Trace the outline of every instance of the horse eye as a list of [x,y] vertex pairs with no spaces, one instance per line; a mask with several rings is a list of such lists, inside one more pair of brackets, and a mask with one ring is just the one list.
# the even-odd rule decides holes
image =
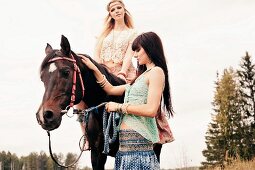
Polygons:
[[68,70],[61,70],[61,75],[66,78],[69,77],[70,71]]

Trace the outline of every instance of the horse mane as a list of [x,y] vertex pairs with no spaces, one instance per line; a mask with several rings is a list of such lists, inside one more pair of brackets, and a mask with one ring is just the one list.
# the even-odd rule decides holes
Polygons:
[[[109,72],[106,65],[97,63],[97,62],[88,55],[86,54],[80,54],[78,55],[82,55],[90,59],[95,66],[99,69],[102,74],[104,74],[110,83],[113,83],[113,85],[118,85],[125,84],[125,81],[113,74]],[[77,64],[82,71],[84,69],[87,68],[82,62],[80,58],[80,57],[73,52],[72,51],[73,57],[74,55],[76,62],[77,60]]]

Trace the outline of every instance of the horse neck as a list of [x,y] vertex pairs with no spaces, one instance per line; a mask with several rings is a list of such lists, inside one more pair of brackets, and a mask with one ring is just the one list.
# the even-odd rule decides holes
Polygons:
[[85,92],[84,95],[83,100],[89,108],[90,107],[95,106],[105,101],[107,96],[107,95],[104,91],[99,85],[100,84],[96,83],[96,79],[92,71],[85,67],[82,67],[81,70],[82,77],[83,79],[83,83],[85,88]]
[[[86,104],[89,107],[97,105],[107,101],[114,101],[119,102],[123,101],[123,96],[121,97],[115,97],[113,96],[109,97],[104,90],[100,87],[98,83],[96,83],[96,79],[92,71],[90,70],[86,67],[84,65],[81,61],[80,59],[75,59],[77,60],[77,64],[81,71],[85,88],[85,94],[83,100]],[[118,84],[123,84],[125,83],[117,79],[119,78],[114,78],[114,75],[110,74],[106,69],[105,67],[99,64],[95,61],[92,58],[92,60],[94,63],[102,73],[106,75],[106,77],[109,77],[109,81],[111,84],[120,85]],[[84,55],[87,57],[90,57],[88,56]]]

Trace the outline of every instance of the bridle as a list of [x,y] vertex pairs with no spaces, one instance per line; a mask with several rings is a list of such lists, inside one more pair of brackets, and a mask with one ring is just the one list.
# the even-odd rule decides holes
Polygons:
[[[82,99],[84,96],[85,92],[85,88],[84,86],[82,77],[81,72],[77,64],[75,59],[71,53],[71,58],[65,57],[56,57],[49,60],[48,63],[52,63],[58,60],[66,60],[72,62],[74,67],[73,76],[72,88],[70,104],[63,110],[60,112],[63,114],[67,114],[68,110],[72,107],[74,106],[75,98],[76,100],[75,94],[76,90],[77,78],[76,74],[78,73],[81,85],[82,91]],[[71,167],[77,163],[80,158],[82,154],[83,150],[81,148],[81,151],[77,159],[72,163],[66,166],[61,164],[54,158],[51,147],[50,131],[47,131],[47,132],[49,139],[49,147],[50,155],[53,161],[58,165],[64,168],[68,168]],[[83,145],[85,145],[85,141],[84,141]],[[84,135],[84,140],[85,140],[85,136]],[[81,139],[82,139],[81,137],[80,141],[81,143]]]
[[54,62],[58,60],[66,60],[72,62],[74,67],[73,76],[72,88],[70,104],[67,106],[65,110],[61,111],[61,113],[65,113],[69,110],[68,109],[74,106],[75,98],[76,86],[77,78],[76,73],[80,74],[79,75],[79,77],[82,89],[82,98],[84,97],[85,89],[83,82],[83,81],[82,77],[81,72],[77,64],[75,59],[71,53],[71,58],[65,57],[56,57],[49,60],[48,63],[50,63]]

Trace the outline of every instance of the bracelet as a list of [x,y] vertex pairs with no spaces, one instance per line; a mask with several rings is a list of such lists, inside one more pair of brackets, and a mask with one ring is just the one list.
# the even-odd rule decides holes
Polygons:
[[126,79],[126,74],[124,72],[120,72],[116,75],[121,75],[125,77]]
[[127,110],[128,106],[130,106],[130,104],[126,103],[122,105],[124,106],[122,109],[122,113],[125,114],[129,114]]
[[121,113],[125,114],[124,113],[123,105],[124,107],[125,105],[125,103],[121,105]]
[[102,84],[105,80],[106,79],[105,75],[103,75],[103,79],[100,81],[95,81],[99,84]]
[[119,102],[117,105],[116,112],[119,112],[119,104],[120,106]]
[[106,75],[103,75],[103,79],[100,81],[96,81],[100,86],[101,87],[103,88],[107,83],[108,81],[105,76]]
[[127,109],[129,109],[127,108],[131,105],[129,104],[127,104],[126,109],[126,114],[129,114]]
[[121,109],[123,105],[124,104],[119,104],[118,112],[122,112],[122,109]]
[[121,104],[117,103],[116,110],[116,112],[120,112],[119,113],[123,111],[121,109],[123,104]]
[[119,104],[117,102],[115,109],[116,112],[118,112],[118,106]]
[[102,88],[107,84],[108,80],[106,78],[105,81],[103,83],[99,84],[101,88],[102,86]]

